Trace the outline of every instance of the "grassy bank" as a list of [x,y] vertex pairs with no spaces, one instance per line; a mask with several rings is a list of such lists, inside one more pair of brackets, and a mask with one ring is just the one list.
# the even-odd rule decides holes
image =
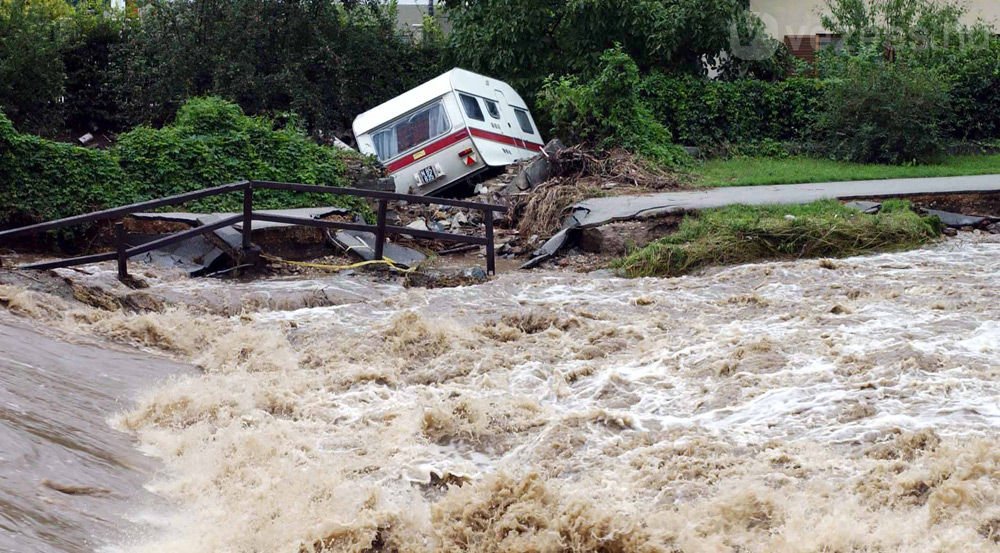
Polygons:
[[842,257],[870,252],[903,249],[929,242],[940,235],[940,226],[936,218],[924,218],[912,211],[908,202],[896,200],[884,203],[882,211],[876,215],[867,215],[846,207],[832,199],[804,205],[750,207],[741,205],[706,211],[685,217],[677,232],[636,251],[614,263],[614,267],[625,276],[634,277],[653,276],[678,276],[707,266],[744,263],[767,260],[813,257]]
[[936,164],[903,166],[861,164],[806,157],[772,158],[737,158],[708,160],[694,167],[695,183],[704,186],[736,186],[869,180],[901,178],[937,177],[991,174],[1000,174],[1000,154],[951,156]]

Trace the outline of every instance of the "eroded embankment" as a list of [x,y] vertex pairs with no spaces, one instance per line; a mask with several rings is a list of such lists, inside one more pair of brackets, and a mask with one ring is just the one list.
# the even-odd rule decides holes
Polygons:
[[683,279],[616,280],[579,275],[511,274],[483,287],[407,291],[371,302],[286,312],[258,312],[227,318],[178,310],[142,315],[86,311],[70,316],[30,293],[4,288],[10,309],[74,328],[160,349],[198,361],[205,373],[147,392],[137,408],[117,418],[116,425],[136,433],[145,450],[162,458],[169,469],[151,488],[178,502],[179,512],[165,519],[162,530],[130,551],[661,551],[706,552],[997,551],[1000,528],[1000,383],[1000,316],[995,277],[1000,273],[1000,240],[978,235],[911,252],[826,262],[808,261],[741,266]]

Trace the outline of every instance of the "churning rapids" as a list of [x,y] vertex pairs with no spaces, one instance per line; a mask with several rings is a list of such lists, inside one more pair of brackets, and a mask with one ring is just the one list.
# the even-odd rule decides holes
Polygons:
[[[553,273],[507,274],[484,286],[437,290],[372,286],[369,299],[336,306],[279,310],[255,300],[231,317],[207,311],[205,297],[238,297],[242,285],[213,281],[183,281],[156,285],[193,300],[160,313],[131,314],[87,308],[16,287],[0,287],[3,392],[0,407],[0,549],[15,551],[236,552],[396,551],[807,552],[997,552],[1000,540],[1000,239],[971,235],[917,251],[822,262],[814,260],[729,267],[689,278],[632,280]],[[331,286],[331,281],[269,281],[252,285],[259,301],[260,291]]]

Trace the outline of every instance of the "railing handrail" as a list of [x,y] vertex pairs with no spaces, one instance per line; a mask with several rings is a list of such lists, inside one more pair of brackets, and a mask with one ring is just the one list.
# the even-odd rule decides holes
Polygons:
[[57,229],[100,220],[117,219],[134,213],[195,200],[243,190],[250,184],[250,180],[237,182],[166,197],[69,217],[8,230],[0,232],[0,238],[7,238]]
[[[29,265],[24,268],[42,269],[64,267],[118,258],[120,279],[127,277],[126,260],[131,257],[242,221],[244,225],[242,248],[245,254],[250,251],[250,234],[253,220],[319,227],[376,232],[375,257],[381,260],[386,234],[406,234],[411,236],[487,246],[487,273],[495,273],[493,213],[506,211],[507,207],[495,204],[341,187],[267,181],[240,181],[224,185],[45,222],[0,232],[0,239],[47,231],[99,220],[118,219],[143,211],[239,191],[244,192],[243,213],[161,238],[130,249],[125,243],[126,236],[122,222],[116,224],[117,252],[91,255]],[[379,203],[377,225],[327,221],[253,212],[253,193],[254,189],[266,189],[353,196],[377,199]],[[386,205],[387,201],[403,201],[411,203],[442,205],[478,210],[483,213],[486,237],[440,232],[388,225],[386,219]]]
[[483,211],[504,212],[508,208],[501,205],[460,200],[341,187],[269,181],[237,181],[237,182],[161,198],[64,218],[46,222],[0,231],[0,239],[32,234],[100,220],[116,219],[139,212],[244,190],[248,187],[255,188],[344,195],[384,200],[392,200],[429,205],[445,205]]

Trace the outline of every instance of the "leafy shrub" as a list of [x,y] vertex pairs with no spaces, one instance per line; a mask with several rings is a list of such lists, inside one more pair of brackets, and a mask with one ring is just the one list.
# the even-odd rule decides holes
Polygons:
[[731,81],[712,81],[691,77],[676,77],[660,73],[655,73],[642,80],[641,93],[653,110],[657,119],[673,132],[674,141],[701,147],[743,143],[808,140],[810,136],[820,106],[824,82],[816,79],[796,78],[775,82],[746,79]]
[[[346,164],[349,157],[360,157],[355,154],[315,143],[300,129],[293,126],[277,129],[269,118],[248,116],[234,103],[210,97],[190,100],[179,111],[175,122],[160,129],[140,127],[122,135],[112,151],[130,181],[134,182],[140,197],[151,198],[181,193],[241,180],[267,180],[347,187]],[[316,205],[337,205],[361,211],[367,211],[366,204],[356,198],[267,190],[255,191],[255,208],[286,208]],[[215,197],[200,201],[190,207],[195,210],[230,211],[239,210],[241,199],[232,195]]]
[[894,164],[927,162],[944,153],[948,144],[943,130],[949,111],[949,86],[935,71],[912,67],[904,63],[886,63],[859,58],[846,66],[842,77],[828,82],[824,96],[824,109],[819,119],[817,127],[823,138],[823,149],[831,158],[859,162],[890,163]]
[[571,143],[585,143],[602,149],[623,148],[660,164],[670,166],[683,162],[687,154],[671,143],[669,131],[658,121],[638,93],[641,82],[638,68],[633,60],[618,47],[602,54],[595,78],[585,82],[575,77],[548,80],[538,99],[539,107],[552,121],[554,134]]
[[26,223],[69,216],[110,206],[126,204],[137,199],[136,192],[112,156],[104,151],[87,149],[51,141],[32,135],[18,134],[10,120],[0,111],[0,225]]
[[[268,180],[339,186],[349,185],[348,164],[355,170],[369,162],[358,154],[314,143],[299,127],[274,128],[272,120],[246,116],[235,104],[215,98],[192,99],[180,111],[176,123],[158,130],[143,126],[122,135],[117,145],[108,151],[83,148],[17,132],[11,122],[0,111],[0,225],[6,226],[59,218],[104,208],[181,193],[241,180]],[[332,205],[346,207],[370,217],[370,209],[360,198],[262,190],[255,192],[255,209]],[[194,202],[186,207],[195,211],[240,211],[242,197],[232,194]]]
[[968,4],[957,0],[896,0],[889,2],[874,0],[828,0],[823,22],[826,28],[845,37],[839,49],[821,51],[820,62],[821,75],[830,78],[850,77],[856,70],[852,66],[860,58],[876,64],[879,60],[891,59],[906,66],[934,71],[951,86],[951,110],[942,124],[942,130],[951,138],[959,140],[987,140],[1000,137],[1000,39],[995,34],[996,30],[980,22],[968,24]]
[[952,136],[959,139],[974,140],[1000,139],[1000,38],[994,37],[983,43],[981,48],[973,47],[953,52],[943,64],[944,76],[951,85],[952,110],[946,131]]

